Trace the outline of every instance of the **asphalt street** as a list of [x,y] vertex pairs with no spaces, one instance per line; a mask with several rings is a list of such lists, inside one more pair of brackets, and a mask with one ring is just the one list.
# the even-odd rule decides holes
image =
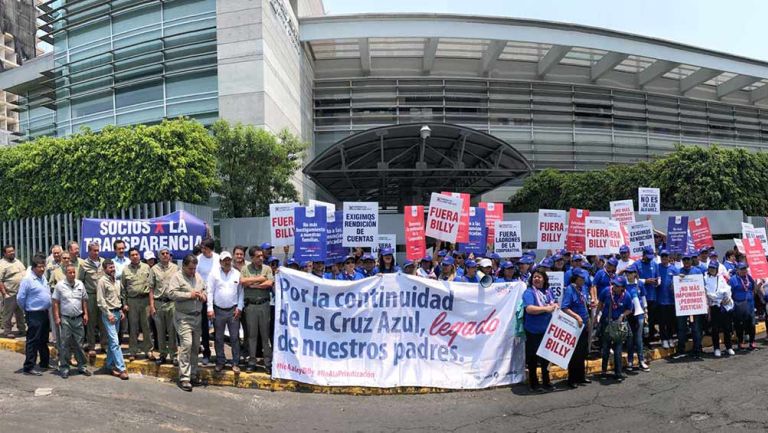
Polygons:
[[[619,385],[611,380],[568,391],[562,383],[553,393],[529,395],[524,385],[492,390],[423,395],[361,396],[273,392],[210,386],[197,388],[191,393],[183,392],[173,384],[153,377],[134,377],[125,382],[109,376],[84,377],[75,375],[64,381],[51,371],[39,378],[20,374],[23,355],[0,351],[0,431],[16,433],[67,432],[244,432],[265,431],[288,432],[400,432],[439,431],[462,432],[496,431],[503,432],[542,431],[614,432],[763,431],[768,430],[768,407],[766,403],[768,346],[761,350],[728,358],[676,363],[661,360],[651,364],[651,372],[635,374]],[[51,395],[35,396],[35,389],[52,388]]]

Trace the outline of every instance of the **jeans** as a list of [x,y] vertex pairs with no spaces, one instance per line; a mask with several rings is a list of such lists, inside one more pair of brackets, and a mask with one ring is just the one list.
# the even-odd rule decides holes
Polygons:
[[633,358],[635,353],[637,353],[638,363],[643,362],[644,360],[643,345],[643,331],[645,315],[642,314],[628,319],[630,328],[633,334],[628,337],[627,346],[627,361],[629,366],[633,365]]
[[122,315],[120,309],[116,309],[111,311],[115,319],[115,323],[110,323],[108,316],[108,314],[102,314],[101,317],[102,321],[101,322],[107,338],[107,357],[105,363],[105,368],[112,368],[121,372],[125,371],[126,368],[118,336],[118,328],[119,328]]
[[617,377],[621,375],[622,365],[622,341],[614,342],[611,339],[606,330],[607,324],[606,318],[601,325],[602,335],[602,372],[607,374],[608,366],[608,362],[610,355],[610,350],[613,349],[614,353],[613,365],[614,369],[614,373]]
[[[693,321],[690,328],[692,333],[693,343],[693,352],[699,355],[702,351],[702,333],[703,321],[705,316],[701,315],[693,315]],[[677,332],[678,336],[677,353],[681,354],[685,353],[685,349],[687,340],[688,326],[689,325],[688,316],[679,316],[676,318],[677,322]]]

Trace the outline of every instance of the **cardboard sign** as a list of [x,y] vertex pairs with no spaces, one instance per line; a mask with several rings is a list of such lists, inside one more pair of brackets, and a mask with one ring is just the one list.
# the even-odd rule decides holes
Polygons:
[[480,207],[486,209],[486,224],[488,231],[488,239],[487,243],[492,246],[495,238],[495,223],[498,221],[503,221],[503,203],[480,202]]
[[320,201],[312,199],[310,199],[308,203],[308,208],[313,209],[317,207],[324,207],[327,209],[326,214],[327,214],[328,222],[335,222],[335,216],[336,208],[335,204],[327,202]]
[[562,304],[562,300],[566,286],[564,279],[564,272],[560,271],[546,271],[549,283],[549,288],[552,293],[558,304]]
[[404,229],[405,233],[406,259],[417,261],[421,260],[426,254],[425,228],[424,219],[424,206],[405,206],[404,211]]
[[756,236],[756,238],[760,240],[762,244],[764,250],[768,248],[768,239],[766,236],[766,228],[764,227],[757,227],[753,229]]
[[757,237],[755,230],[754,224],[742,222],[741,224],[742,228],[742,239],[749,239]]
[[710,227],[707,217],[701,217],[689,221],[689,228],[694,248],[698,250],[705,247],[714,247],[714,244]]
[[706,295],[704,285],[703,275],[697,274],[695,275],[685,275],[675,276],[673,281],[674,285],[674,293],[676,316],[700,315],[708,313],[708,308]]
[[343,247],[372,247],[377,243],[378,227],[378,202],[343,202]]
[[459,224],[459,230],[456,238],[456,242],[463,242],[465,243],[469,241],[469,211],[471,199],[470,194],[465,193],[443,192],[441,194],[461,199],[462,203]]
[[734,238],[733,240],[737,250],[743,254],[745,254],[745,250],[743,242],[741,239],[738,239]]
[[538,213],[538,225],[537,248],[542,249],[558,250],[564,248],[565,244],[566,226],[566,215],[565,211],[559,210],[552,210],[540,209]]
[[376,244],[372,247],[371,251],[372,255],[377,256],[382,249],[387,248],[391,248],[393,251],[393,253],[396,252],[397,239],[396,234],[378,234]]
[[323,261],[326,259],[327,245],[327,208],[322,206],[315,207],[294,207],[295,233],[295,249],[294,258],[300,263],[304,261]]
[[426,236],[445,241],[455,243],[458,233],[463,200],[462,199],[436,193],[432,193],[427,221]]
[[558,309],[552,313],[552,318],[547,326],[547,330],[537,351],[536,355],[546,359],[564,369],[567,369],[572,356],[584,326],[579,327],[577,320]]
[[477,257],[482,257],[486,255],[487,249],[487,240],[486,209],[478,207],[470,207],[469,241],[466,243],[459,244],[459,251],[473,254]]
[[334,222],[327,222],[326,235],[327,250],[326,253],[326,261],[332,260],[336,262],[343,260],[347,255],[349,251],[348,248],[343,247],[343,211],[335,211]]
[[634,208],[632,200],[623,200],[619,201],[610,201],[611,219],[625,225],[635,222]]
[[519,221],[501,221],[495,223],[495,230],[494,251],[501,256],[505,258],[512,257],[522,257],[522,247],[521,224]]
[[270,222],[271,242],[273,246],[278,247],[289,245],[293,245],[294,241],[294,213],[293,209],[300,205],[297,203],[274,203],[269,205],[270,213]]
[[628,234],[630,251],[630,256],[634,256],[641,257],[646,247],[650,247],[654,250],[654,229],[652,221],[648,220],[647,221],[637,222],[627,225],[626,229]]
[[748,239],[742,239],[743,247],[747,262],[749,266],[749,273],[756,279],[768,278],[768,261],[766,261],[765,252],[761,243],[757,238]]
[[620,223],[617,221],[602,217],[587,217],[585,226],[586,228],[586,244],[585,254],[590,255],[603,255],[618,254],[620,248],[623,242]]
[[685,253],[688,248],[688,216],[671,216],[668,221],[667,234],[667,243],[668,249],[671,254],[677,253],[681,254]]
[[660,214],[660,190],[657,188],[642,188],[638,188],[638,212],[642,215],[656,215]]
[[586,250],[585,229],[585,225],[586,219],[589,215],[589,210],[583,209],[577,209],[571,208],[569,211],[569,219],[568,230],[566,238],[566,250],[573,252],[583,252]]

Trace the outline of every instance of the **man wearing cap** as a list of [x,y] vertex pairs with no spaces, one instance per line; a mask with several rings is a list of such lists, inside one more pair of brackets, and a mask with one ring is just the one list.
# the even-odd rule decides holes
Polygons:
[[480,277],[478,273],[478,267],[477,263],[473,260],[470,259],[465,261],[465,266],[466,270],[460,281],[464,282],[475,283],[480,283]]
[[622,245],[619,250],[619,258],[617,268],[617,274],[622,275],[625,269],[634,262],[630,257],[630,251],[628,245]]
[[748,350],[752,351],[757,350],[755,343],[755,316],[754,293],[762,287],[762,280],[758,283],[749,275],[747,263],[741,262],[736,265],[736,273],[730,278],[729,283],[731,289],[734,306],[733,318],[738,344],[738,350],[744,350],[744,339],[746,333],[749,340]]
[[143,260],[151,269],[157,262],[157,258],[153,251],[145,251],[143,255]]
[[262,251],[265,258],[269,257],[274,255],[273,254],[274,246],[269,242],[265,242],[260,245]]
[[291,257],[286,260],[285,265],[287,267],[294,270],[300,270],[300,268],[298,262],[292,257]]
[[178,364],[177,354],[176,329],[174,319],[174,302],[168,297],[168,285],[171,277],[180,271],[178,266],[172,262],[169,248],[164,248],[159,251],[160,259],[156,266],[150,268],[149,288],[150,292],[149,301],[149,311],[156,326],[158,337],[158,349],[160,356],[155,361],[157,365],[164,364],[169,357],[174,364]]
[[520,281],[515,276],[516,270],[514,264],[510,261],[504,261],[500,266],[499,276],[493,282],[511,282]]
[[257,245],[248,250],[251,257],[251,263],[244,268],[239,282],[243,287],[244,304],[243,313],[248,334],[248,352],[249,356],[247,369],[248,373],[256,370],[256,352],[257,346],[260,340],[264,358],[264,365],[267,372],[271,375],[272,363],[272,342],[269,333],[271,316],[272,312],[269,304],[270,296],[274,283],[274,278],[271,268],[263,265],[264,255],[263,250]]
[[[689,326],[691,331],[693,340],[693,356],[696,360],[701,358],[702,344],[702,331],[704,319],[707,315],[694,315],[690,316],[677,316],[676,319],[678,340],[677,344],[676,353],[672,359],[680,359],[686,357],[685,348]],[[693,252],[685,252],[682,256],[682,262],[683,266],[679,269],[678,275],[682,276],[689,275],[704,275],[699,267],[693,265],[693,257],[697,254]]]
[[415,262],[411,260],[407,260],[403,263],[402,270],[404,274],[416,276],[416,269]]
[[673,346],[671,340],[676,326],[676,315],[674,297],[673,277],[679,274],[678,268],[671,262],[670,253],[666,250],[660,250],[659,254],[660,260],[658,266],[659,284],[656,291],[657,313],[657,320],[663,348],[667,349]]
[[[270,256],[265,263],[271,268],[273,272],[273,276],[276,276],[278,269],[280,266],[280,260],[276,257],[274,256]],[[242,272],[242,268],[241,269],[237,269]],[[245,267],[244,265],[243,268]]]
[[244,307],[244,292],[240,283],[241,273],[232,266],[232,255],[227,251],[223,251],[220,255],[220,266],[217,272],[210,275],[208,282],[208,294],[209,298],[207,316],[214,324],[214,346],[216,354],[215,371],[221,372],[226,362],[224,347],[224,332],[226,327],[229,332],[233,363],[232,371],[236,373],[240,372],[238,365],[240,358],[239,335],[241,313]]
[[424,278],[435,279],[437,278],[432,270],[432,256],[428,255],[421,259],[416,275]]
[[487,258],[482,258],[478,263],[478,268],[479,278],[481,279],[485,276],[489,276],[493,279],[493,271],[492,267],[493,265],[491,259]]
[[[130,264],[123,269],[122,285],[123,297],[126,301],[127,312],[129,325],[129,362],[134,361],[138,352],[144,353],[147,359],[152,359],[151,352],[151,342],[149,326],[149,291],[150,269],[148,265],[141,262],[139,250],[135,247],[131,247],[128,253]],[[142,344],[139,348],[138,337],[139,329],[142,334]]]
[[655,260],[655,254],[652,246],[647,246],[643,251],[643,256],[640,262],[635,263],[638,274],[639,284],[643,285],[647,301],[648,316],[647,318],[649,329],[649,340],[654,340],[657,334],[656,330],[657,320],[656,302],[657,294],[657,288],[659,284],[659,272],[658,265]]
[[712,328],[711,332],[714,357],[721,357],[720,344],[720,333],[722,332],[726,351],[730,356],[735,354],[732,348],[732,331],[733,317],[732,313],[734,306],[731,296],[731,289],[728,283],[727,277],[720,275],[718,269],[720,265],[716,260],[710,260],[708,264],[708,271],[704,278],[704,283],[709,309],[709,313],[710,323]]
[[362,257],[362,267],[359,271],[363,274],[364,277],[369,277],[374,276],[378,273],[378,269],[376,265],[375,257],[369,253],[365,253]]

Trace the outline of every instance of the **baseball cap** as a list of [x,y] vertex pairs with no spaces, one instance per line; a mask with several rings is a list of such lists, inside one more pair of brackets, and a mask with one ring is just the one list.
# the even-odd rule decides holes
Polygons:
[[230,252],[228,251],[224,251],[219,254],[220,261],[222,261],[226,259],[232,259],[232,256]]
[[414,266],[414,261],[410,260],[406,260],[403,264],[402,267],[403,269],[410,266]]
[[500,266],[501,269],[506,269],[514,267],[514,264],[510,261],[504,261]]
[[286,260],[286,266],[297,265],[297,261],[293,258],[291,257]]
[[392,255],[393,255],[393,249],[388,247],[386,248],[381,249],[381,256]]
[[449,256],[445,256],[447,257],[444,257],[441,263],[442,266],[450,266],[454,265],[454,261],[453,257]]
[[447,251],[443,249],[443,250],[438,251],[438,257],[443,257],[447,255]]
[[582,255],[576,254],[572,256],[572,261],[579,261],[584,259]]
[[272,249],[275,247],[269,242],[264,242],[266,243],[263,243],[259,246],[263,249],[261,250]]
[[612,282],[613,285],[620,286],[626,286],[627,283],[626,278],[622,277],[623,276],[619,276],[615,278],[614,278]]
[[631,264],[633,265],[629,265],[625,270],[625,272],[629,272],[636,273],[638,272],[638,270],[635,264]]
[[483,258],[478,262],[478,266],[481,267],[491,267],[492,265],[492,264],[491,260],[487,258]]
[[560,255],[562,256],[571,255],[570,251],[569,251],[566,249],[561,249],[559,252]]
[[144,260],[156,259],[156,258],[155,254],[151,251],[145,251],[143,255]]
[[302,268],[306,268],[313,264],[313,262],[309,260],[304,260],[306,261],[301,262],[301,266]]
[[670,254],[668,250],[664,249],[663,249],[659,251],[659,256],[669,256]]
[[536,252],[533,250],[526,250],[523,254],[523,256],[530,256],[534,258],[536,257]]
[[707,247],[702,247],[698,252],[699,255],[704,254],[710,253],[709,252],[709,248]]
[[501,260],[501,256],[495,252],[490,254],[489,258],[495,260]]
[[719,268],[719,263],[715,260],[709,261],[708,268]]
[[655,257],[655,253],[651,250],[648,250],[644,251],[644,256],[647,258],[652,259]]
[[432,256],[430,255],[428,255],[421,259],[421,262],[432,262],[433,260]]
[[366,253],[362,256],[362,261],[375,261],[375,259],[372,254]]
[[277,257],[273,256],[271,256],[265,261],[269,264],[270,264],[276,261],[278,264],[279,267],[280,261]]
[[548,268],[552,268],[554,264],[552,259],[548,257],[546,258],[545,258],[539,263],[539,267],[540,266]]
[[561,254],[555,254],[552,258],[553,262],[555,261],[559,261],[564,260]]
[[478,265],[475,261],[470,259],[465,262],[465,267],[468,268],[473,268],[478,266]]
[[717,252],[717,251],[712,250],[709,254],[710,259],[712,257],[717,257],[719,256]]
[[351,260],[354,262],[356,262],[356,257],[353,255],[348,255],[344,258],[344,262]]
[[629,253],[629,247],[626,245],[622,245],[619,250],[620,253]]
[[682,254],[682,258],[683,260],[687,259],[691,260],[693,256],[692,252],[688,251],[687,251]]
[[529,256],[525,255],[527,256],[523,256],[519,261],[520,264],[525,264],[530,265],[534,263],[534,259]]
[[747,269],[748,269],[748,264],[744,262],[741,262],[736,265],[736,268],[740,270]]
[[607,260],[606,264],[614,266],[618,266],[618,260],[614,257],[612,257]]
[[[571,274],[573,276],[578,276],[586,280],[589,275],[589,273],[584,269],[578,268],[580,269],[574,269]],[[570,282],[566,282],[566,284],[570,284]]]

